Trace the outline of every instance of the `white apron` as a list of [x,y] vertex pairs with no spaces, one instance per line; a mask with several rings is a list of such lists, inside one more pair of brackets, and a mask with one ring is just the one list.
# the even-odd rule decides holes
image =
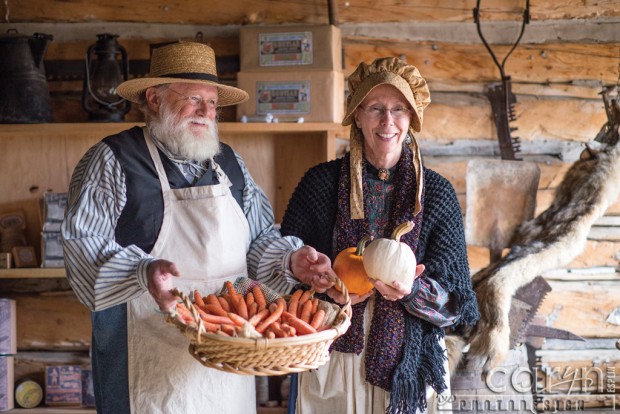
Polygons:
[[[128,371],[131,412],[176,414],[219,413],[224,414],[255,413],[256,409],[254,377],[232,374],[205,367],[188,353],[189,342],[173,325],[166,323],[151,295],[145,292],[142,296],[128,303]],[[151,253],[153,256],[175,262],[182,276],[174,279],[174,286],[188,294],[196,288],[203,295],[221,290],[225,280],[233,280],[240,276],[247,276],[246,256],[249,246],[249,227],[245,216],[230,192],[228,177],[224,174],[219,177],[220,184],[171,190],[158,152],[146,129],[143,129],[148,147],[160,179],[164,201],[164,214],[160,233]]]
[[[296,406],[296,414],[340,413],[345,414],[385,414],[390,398],[390,393],[365,381],[365,367],[364,363],[366,344],[359,356],[354,353],[343,353],[335,351],[330,354],[330,359],[327,364],[315,370],[300,373],[298,379],[298,394]],[[444,398],[438,401],[436,394],[432,387],[426,386],[427,409],[424,413],[450,413],[450,401],[447,407],[443,405],[438,409],[437,404],[443,403],[450,398]],[[365,309],[364,320],[364,333],[369,332],[375,300],[375,295],[372,295]],[[450,396],[450,381],[447,360],[444,364],[446,374],[444,378],[448,388],[441,396]],[[442,338],[440,344],[445,351],[445,343]],[[424,414],[418,410],[417,413]]]

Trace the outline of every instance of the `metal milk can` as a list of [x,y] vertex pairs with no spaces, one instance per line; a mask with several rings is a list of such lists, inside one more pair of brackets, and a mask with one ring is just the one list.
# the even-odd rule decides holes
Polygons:
[[0,34],[0,94],[0,123],[39,123],[52,122],[51,101],[43,63],[43,58],[49,43],[54,36],[35,32],[32,36],[22,35],[14,29],[10,29],[4,34]]

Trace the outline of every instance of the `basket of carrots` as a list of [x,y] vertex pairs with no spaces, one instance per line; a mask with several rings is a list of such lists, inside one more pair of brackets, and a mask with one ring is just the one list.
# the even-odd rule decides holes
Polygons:
[[195,290],[188,295],[175,289],[174,293],[180,298],[175,310],[166,315],[166,321],[172,323],[189,338],[189,353],[204,366],[232,373],[260,376],[283,375],[317,368],[329,361],[329,347],[335,339],[344,334],[350,325],[351,313],[350,299],[346,288],[338,278],[333,279],[337,289],[344,293],[347,302],[341,307],[333,303],[315,298],[313,290],[298,289],[289,295],[282,296],[265,285],[247,278],[239,278],[234,283],[226,281],[220,293],[203,296]]

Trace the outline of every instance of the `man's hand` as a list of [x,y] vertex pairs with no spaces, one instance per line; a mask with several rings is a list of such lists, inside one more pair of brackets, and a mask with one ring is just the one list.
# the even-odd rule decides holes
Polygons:
[[176,265],[169,261],[160,259],[150,263],[147,269],[148,289],[149,292],[159,306],[160,310],[164,312],[168,312],[172,310],[176,304],[178,298],[169,291],[173,288],[173,281],[172,277],[177,277],[181,275]]
[[329,280],[328,274],[337,277],[332,268],[331,261],[327,255],[318,252],[313,248],[309,246],[303,246],[291,255],[290,264],[291,270],[297,279],[313,288],[317,293],[323,293],[335,284]]
[[[339,292],[335,287],[331,287],[333,288],[328,289],[326,293],[330,297],[337,303],[342,304],[346,303],[346,299],[343,293]],[[367,293],[363,295],[360,295],[349,293],[349,295],[351,306],[356,304],[364,301],[370,297],[374,290],[372,290]]]

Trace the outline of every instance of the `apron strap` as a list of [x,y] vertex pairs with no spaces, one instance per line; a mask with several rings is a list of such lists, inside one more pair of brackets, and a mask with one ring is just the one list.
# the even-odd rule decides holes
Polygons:
[[165,170],[158,151],[151,137],[147,127],[143,127],[143,132],[148,149],[152,159],[155,165],[161,185],[162,191],[166,190],[170,190],[170,187]]

